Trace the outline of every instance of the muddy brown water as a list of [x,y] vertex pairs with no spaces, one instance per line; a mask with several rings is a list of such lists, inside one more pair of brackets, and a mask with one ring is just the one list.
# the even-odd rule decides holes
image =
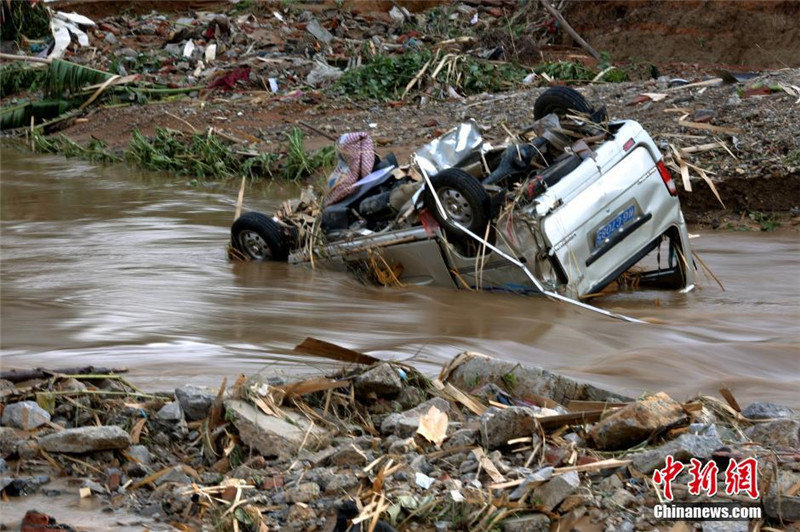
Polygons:
[[[291,348],[309,335],[385,357],[406,360],[433,374],[445,360],[466,349],[549,368],[633,395],[662,389],[680,398],[728,385],[742,403],[761,398],[800,407],[798,240],[794,234],[737,233],[702,233],[692,243],[728,289],[724,292],[699,273],[700,288],[689,294],[652,291],[618,293],[595,301],[599,306],[639,317],[655,318],[661,324],[633,325],[537,298],[420,287],[382,288],[363,285],[344,274],[273,263],[232,264],[224,253],[236,193],[186,187],[186,180],[138,172],[122,166],[103,166],[56,156],[35,155],[5,148],[2,152],[1,209],[0,345],[3,367],[128,366],[132,381],[150,390],[165,390],[187,382],[212,386],[239,373],[251,374],[261,369],[293,375],[327,368],[324,362],[291,356]],[[246,207],[269,212],[278,205],[280,194],[250,195]]]

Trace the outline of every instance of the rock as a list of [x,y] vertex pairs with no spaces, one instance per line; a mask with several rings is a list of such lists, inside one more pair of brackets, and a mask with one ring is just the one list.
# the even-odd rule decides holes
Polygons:
[[333,476],[327,483],[324,490],[325,494],[341,494],[355,488],[359,485],[359,480],[353,472],[344,472]]
[[112,33],[111,32],[107,32],[104,38],[105,42],[111,45],[115,45],[119,42],[118,41],[117,37]]
[[530,514],[511,518],[503,521],[502,528],[502,532],[548,532],[550,529],[550,519],[546,514]]
[[787,495],[800,481],[800,473],[782,470],[779,470],[777,481],[772,481],[768,492],[764,494],[762,500],[764,509],[767,516],[779,521],[800,521],[800,494],[795,492],[792,496]]
[[405,386],[396,399],[404,410],[410,409],[418,405],[424,401],[426,396],[425,392],[414,386]]
[[287,513],[285,529],[290,531],[297,530],[309,530],[314,528],[309,526],[316,517],[316,512],[311,506],[304,504],[294,504],[289,509]]
[[482,444],[489,450],[505,446],[509,440],[522,437],[534,437],[534,448],[538,441],[539,437],[536,431],[537,423],[533,411],[525,407],[514,406],[503,409],[489,408],[480,418],[480,431]]
[[35,476],[23,476],[15,478],[9,477],[0,477],[0,490],[4,490],[7,495],[16,497],[32,495],[42,485],[50,482],[50,477],[46,475],[39,475]]
[[419,425],[419,420],[421,416],[427,413],[431,406],[435,406],[440,411],[446,413],[450,411],[450,406],[449,402],[442,398],[437,397],[424,402],[413,408],[404,412],[391,414],[385,418],[380,427],[382,433],[387,434],[393,433],[400,438],[405,438],[412,437],[416,432]]
[[759,424],[750,428],[745,431],[745,435],[754,441],[768,448],[793,449],[800,449],[800,420],[784,419]]
[[532,496],[534,500],[541,501],[541,503],[548,511],[552,511],[567,497],[577,491],[580,485],[580,479],[577,472],[572,471],[555,477],[546,483],[534,489]]
[[312,451],[320,448],[327,444],[330,438],[325,430],[316,425],[309,430],[310,423],[305,417],[290,411],[285,411],[291,422],[264,414],[248,403],[240,400],[226,400],[225,406],[228,412],[233,415],[233,423],[236,427],[243,442],[266,457],[277,457],[283,459],[288,459],[294,456],[299,451],[307,432],[308,436],[304,448]]
[[2,458],[0,458],[0,473],[4,473],[8,471],[8,466],[6,460]]
[[344,72],[340,69],[321,62],[316,62],[315,67],[311,70],[307,76],[306,81],[309,85],[316,87],[322,86],[332,82],[336,81],[343,76]]
[[17,451],[18,444],[26,438],[26,434],[16,429],[9,427],[0,427],[0,457],[6,458],[16,453]]
[[23,401],[11,404],[5,407],[2,417],[2,425],[27,430],[32,430],[50,421],[51,417],[49,413],[43,409],[35,401]]
[[17,453],[20,458],[27,460],[37,458],[40,453],[40,445],[34,440],[23,440],[18,443],[17,448]]
[[715,431],[709,431],[705,434],[698,434],[684,433],[676,439],[651,450],[637,453],[628,456],[632,461],[632,467],[645,474],[650,474],[656,469],[663,466],[668,455],[672,455],[676,461],[687,463],[693,458],[704,460],[710,459],[713,452],[724,445]]
[[330,32],[321,25],[317,19],[313,18],[307,24],[306,30],[313,35],[316,39],[325,44],[329,44],[333,41],[334,37]]
[[508,499],[513,501],[518,500],[525,496],[531,489],[551,479],[554,469],[553,467],[547,466],[533,473],[526,475],[525,480],[511,492]]
[[311,482],[304,482],[292,487],[286,489],[285,495],[287,503],[307,503],[316,499],[320,496],[320,487],[317,483]]
[[190,484],[192,480],[183,470],[182,466],[174,466],[171,470],[155,480],[154,483],[158,486],[168,483]]
[[179,388],[175,389],[175,394],[185,415],[186,419],[190,421],[199,420],[206,418],[215,399],[215,396],[204,389],[200,387],[192,385],[186,385]]
[[699,523],[703,532],[748,532],[749,528],[749,521],[743,520],[741,521],[703,521]]
[[502,388],[506,386],[508,375],[514,375],[515,389],[549,398],[560,404],[567,404],[570,400],[631,401],[632,399],[557,374],[538,367],[519,364],[519,363],[495,359],[479,353],[466,352],[459,355],[450,365],[456,367],[447,376],[445,380],[464,390],[474,389],[477,384],[492,383]]
[[155,420],[158,426],[164,429],[164,431],[177,438],[184,438],[188,433],[188,428],[181,405],[177,400],[164,405],[155,415]]
[[384,362],[376,365],[359,376],[354,380],[355,393],[362,396],[374,393],[379,396],[385,396],[392,397],[397,395],[402,389],[403,385],[397,372],[390,364]]
[[618,488],[608,500],[611,504],[613,509],[614,507],[621,508],[631,508],[640,504],[640,502],[637,497],[625,489],[623,488]]
[[129,448],[126,452],[127,455],[138,463],[144,465],[151,465],[152,461],[152,455],[146,446],[142,445],[134,445]]
[[60,530],[64,532],[74,532],[75,529],[68,525],[58,523],[55,518],[35,510],[28,510],[22,520],[21,525],[20,532],[43,532],[49,530]]
[[473,428],[462,428],[452,433],[448,439],[443,443],[443,449],[448,449],[469,446],[475,445],[480,430]]
[[745,417],[749,419],[769,419],[792,418],[798,417],[798,413],[788,407],[772,403],[760,402],[755,402],[747,406],[741,413]]
[[359,449],[354,445],[350,444],[336,449],[330,454],[326,458],[323,465],[332,466],[363,466],[371,461],[369,456],[363,451]]
[[39,445],[48,452],[77,453],[82,453],[107,450],[122,449],[129,447],[131,443],[129,434],[120,427],[114,425],[110,426],[90,426],[63,430],[38,438]]
[[589,439],[597,448],[604,450],[615,450],[624,449],[642,442],[652,435],[657,430],[677,424],[686,418],[686,414],[680,404],[662,392],[648,396],[618,410],[606,418],[595,424],[588,433]]

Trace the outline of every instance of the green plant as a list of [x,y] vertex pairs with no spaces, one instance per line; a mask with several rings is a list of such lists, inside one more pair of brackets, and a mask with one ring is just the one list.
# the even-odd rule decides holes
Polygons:
[[33,4],[25,0],[0,2],[0,6],[2,26],[0,24],[0,40],[17,42],[27,39],[42,39],[50,36],[50,15],[44,2]]
[[788,154],[784,157],[784,161],[787,166],[791,166],[800,165],[800,149],[796,149],[786,153]]
[[288,147],[287,145],[287,157],[283,164],[282,177],[288,180],[298,180],[313,175],[317,170],[327,167],[332,167],[335,160],[335,152],[333,147],[325,147],[311,154],[306,151],[304,145],[304,134],[299,128],[295,127],[287,134]]
[[40,66],[32,66],[24,62],[16,61],[0,66],[0,97],[5,97],[10,96],[22,91],[35,91],[41,87],[44,81],[46,74],[46,70]]
[[359,99],[389,100],[399,98],[405,87],[431,57],[431,53],[426,50],[418,52],[408,52],[398,55],[375,55],[370,62],[358,68],[348,70],[334,86],[335,90]]
[[513,391],[516,387],[518,383],[516,376],[512,371],[508,373],[503,375],[502,380],[505,386],[508,391]]
[[582,64],[577,62],[558,61],[556,62],[545,62],[535,67],[534,71],[539,74],[545,73],[550,77],[554,79],[571,81],[590,80],[597,76],[595,72]]
[[748,214],[748,217],[754,222],[759,224],[761,231],[769,232],[773,231],[782,224],[777,220],[773,214],[769,214],[758,211],[753,211]]

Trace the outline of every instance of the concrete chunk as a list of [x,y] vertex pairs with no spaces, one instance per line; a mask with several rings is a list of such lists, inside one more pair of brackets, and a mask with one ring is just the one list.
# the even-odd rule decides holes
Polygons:
[[379,396],[383,396],[392,397],[398,395],[402,389],[403,385],[397,372],[389,363],[379,363],[354,379],[354,386],[356,394],[363,396],[373,393]]
[[108,426],[90,426],[63,430],[42,437],[38,439],[39,446],[49,452],[74,453],[82,453],[107,450],[122,449],[129,447],[131,443],[129,434],[119,426],[110,425]]
[[778,420],[759,424],[746,430],[745,433],[750,439],[768,448],[783,449],[800,449],[800,421],[791,419],[780,419]]
[[307,431],[308,433],[305,449],[314,450],[326,445],[330,439],[328,433],[323,429],[317,426],[308,431],[310,424],[306,418],[292,411],[286,411],[288,419],[281,419],[265,414],[248,403],[240,400],[227,400],[224,405],[234,417],[233,423],[238,430],[243,442],[266,457],[276,457],[284,459],[294,456],[299,450]]
[[580,479],[577,472],[572,471],[555,477],[546,483],[534,489],[533,494],[533,500],[541,503],[548,511],[552,511],[567,497],[577,491],[580,485]]
[[537,432],[537,422],[532,409],[524,407],[514,406],[503,409],[491,408],[480,417],[480,428],[482,443],[489,449],[494,449],[505,446],[509,440],[522,437],[534,437],[534,447],[539,439]]
[[527,394],[533,394],[551,399],[564,406],[571,400],[628,401],[633,399],[545,370],[539,367],[496,359],[480,353],[466,352],[457,356],[450,365],[455,368],[447,375],[445,380],[464,390],[472,390],[478,384],[492,383],[504,389],[508,374],[514,374],[515,394],[524,400]]

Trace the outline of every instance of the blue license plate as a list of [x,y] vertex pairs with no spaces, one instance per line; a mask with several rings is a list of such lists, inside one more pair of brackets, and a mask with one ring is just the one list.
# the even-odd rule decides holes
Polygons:
[[595,247],[599,247],[603,242],[621,228],[625,226],[634,219],[635,207],[632,205],[619,213],[609,222],[597,231],[595,239]]

